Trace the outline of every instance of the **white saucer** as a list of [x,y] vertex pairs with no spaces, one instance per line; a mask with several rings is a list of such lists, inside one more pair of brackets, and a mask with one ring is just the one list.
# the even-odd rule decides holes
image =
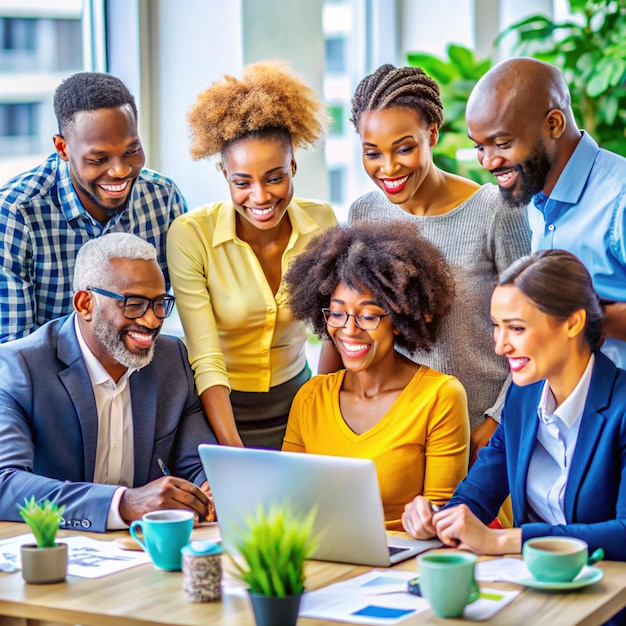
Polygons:
[[585,566],[581,573],[574,580],[567,582],[552,582],[538,581],[533,578],[528,578],[516,581],[518,583],[534,589],[544,590],[567,591],[582,588],[593,584],[601,580],[604,574],[602,570],[598,568],[590,566]]

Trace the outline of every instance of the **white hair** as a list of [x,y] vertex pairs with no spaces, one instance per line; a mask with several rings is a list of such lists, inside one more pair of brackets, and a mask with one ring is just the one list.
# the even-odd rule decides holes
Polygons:
[[76,257],[73,282],[74,291],[95,287],[106,288],[109,278],[110,269],[109,260],[117,259],[157,260],[156,248],[148,242],[133,234],[121,232],[107,234],[88,241],[80,248]]

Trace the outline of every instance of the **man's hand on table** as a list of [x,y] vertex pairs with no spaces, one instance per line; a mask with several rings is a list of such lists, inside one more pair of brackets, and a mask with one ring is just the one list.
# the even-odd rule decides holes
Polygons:
[[185,509],[193,511],[197,521],[212,521],[208,517],[213,509],[210,489],[206,481],[199,487],[190,482],[183,479],[171,476],[165,476],[140,487],[127,489],[120,500],[119,511],[122,519],[127,523],[140,518],[146,513],[151,511],[169,509]]

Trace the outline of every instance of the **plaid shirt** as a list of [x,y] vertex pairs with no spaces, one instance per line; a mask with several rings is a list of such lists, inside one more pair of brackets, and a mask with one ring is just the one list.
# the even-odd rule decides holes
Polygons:
[[49,320],[64,316],[72,311],[74,262],[77,251],[86,241],[110,232],[124,231],[132,233],[152,243],[157,249],[159,263],[164,273],[168,290],[170,285],[166,265],[166,233],[172,221],[187,210],[185,201],[176,185],[170,179],[144,168],[135,182],[127,209],[112,218],[104,225],[94,220],[82,205],[70,180],[68,164],[54,153],[40,166],[8,181],[0,191],[0,234],[2,271],[0,275],[0,343],[26,335]]

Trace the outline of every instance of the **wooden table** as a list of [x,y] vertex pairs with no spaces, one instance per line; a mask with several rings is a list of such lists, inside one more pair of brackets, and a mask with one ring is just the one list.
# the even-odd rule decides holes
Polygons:
[[[23,582],[20,572],[0,574],[0,625],[4,616],[27,618],[29,626],[40,620],[87,626],[145,626],[149,625],[184,626],[253,626],[254,620],[248,599],[243,595],[224,594],[222,602],[194,604],[185,600],[182,591],[182,574],[178,572],[161,572],[146,564],[98,579],[88,579],[69,576],[66,582],[52,585],[29,585]],[[496,615],[488,624],[512,626],[538,626],[545,624],[556,626],[581,625],[587,626],[600,625],[626,605],[626,563],[604,562],[599,565],[606,572],[602,582],[576,592],[562,594],[524,590],[515,600]],[[311,561],[306,565],[307,587],[313,589],[367,572],[367,567]],[[402,622],[408,626],[418,624],[467,625],[467,621],[456,619],[438,619],[429,611]],[[26,533],[26,525],[0,522],[0,538]],[[194,529],[193,538],[216,539],[218,532],[215,525]],[[300,618],[299,626],[315,626],[337,622]],[[111,533],[103,534],[83,533],[93,538],[111,540],[128,533]],[[411,559],[394,567],[406,570],[416,570],[415,560]],[[518,588],[511,583],[489,583],[489,587]],[[229,585],[235,581],[227,567],[226,576]],[[59,537],[72,536],[72,531],[61,531]]]

